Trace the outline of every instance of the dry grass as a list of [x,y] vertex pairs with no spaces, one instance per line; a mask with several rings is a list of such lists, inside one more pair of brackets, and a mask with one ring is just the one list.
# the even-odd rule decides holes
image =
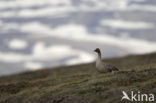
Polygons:
[[[111,63],[117,66],[120,70],[119,72],[113,73],[100,74],[96,72],[94,68],[93,63],[89,64],[81,65],[66,67],[62,67],[54,69],[50,69],[42,70],[34,72],[29,72],[0,78],[0,103],[111,103],[115,101],[115,103],[121,103],[122,90],[129,91],[141,91],[147,93],[152,93],[156,94],[156,54],[148,54],[150,55],[133,56],[129,56],[124,58],[104,60]],[[127,103],[129,101],[124,101]]]

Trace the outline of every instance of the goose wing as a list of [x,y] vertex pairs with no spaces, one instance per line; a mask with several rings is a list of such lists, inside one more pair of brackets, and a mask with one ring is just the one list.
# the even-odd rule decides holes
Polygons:
[[104,64],[106,68],[107,69],[111,72],[114,71],[119,71],[119,69],[112,65],[107,63]]

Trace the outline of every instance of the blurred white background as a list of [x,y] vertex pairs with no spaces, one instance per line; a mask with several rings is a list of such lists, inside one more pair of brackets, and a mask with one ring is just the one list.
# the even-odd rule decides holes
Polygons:
[[71,65],[83,63],[91,62],[95,60],[96,56],[93,51],[97,47],[102,49],[103,58],[119,57],[124,56],[130,54],[140,54],[154,52],[156,51],[156,0],[0,0],[0,75],[4,75],[9,74],[20,72],[28,70],[36,70],[47,67],[51,67],[67,65]]

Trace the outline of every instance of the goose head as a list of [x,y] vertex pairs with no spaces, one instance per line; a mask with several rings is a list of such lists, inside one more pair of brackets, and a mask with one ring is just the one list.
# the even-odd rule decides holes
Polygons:
[[99,54],[100,53],[101,53],[99,48],[97,48],[93,51]]

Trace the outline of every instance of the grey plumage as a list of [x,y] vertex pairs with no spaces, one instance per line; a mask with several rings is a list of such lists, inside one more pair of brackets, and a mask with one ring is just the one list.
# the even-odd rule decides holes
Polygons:
[[107,63],[103,63],[103,64],[107,70],[108,69],[110,72],[115,71],[119,71],[117,67],[116,69],[116,67],[112,65]]
[[103,62],[105,63],[103,63],[101,57],[101,52],[99,48],[98,48],[94,50],[98,55],[98,59],[96,61],[96,70],[99,72],[106,72],[119,71],[118,68],[117,68],[114,66],[108,63]]

